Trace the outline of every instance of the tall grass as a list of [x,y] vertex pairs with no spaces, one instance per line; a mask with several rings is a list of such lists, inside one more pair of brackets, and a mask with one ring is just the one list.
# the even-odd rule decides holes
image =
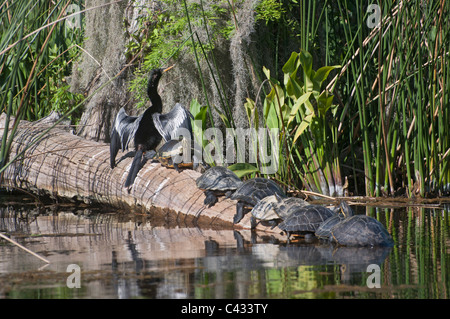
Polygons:
[[[311,190],[330,195],[343,195],[347,189],[351,194],[372,196],[393,195],[421,196],[449,194],[450,188],[450,113],[449,109],[450,75],[449,66],[450,38],[450,3],[443,0],[398,2],[374,1],[382,11],[377,26],[370,25],[374,15],[366,3],[343,0],[335,1],[264,1],[259,4],[260,16],[265,3],[270,10],[265,21],[255,19],[254,24],[267,23],[266,32],[273,32],[273,43],[265,49],[273,53],[273,70],[257,67],[250,53],[246,68],[253,71],[261,86],[259,93],[234,104],[220,76],[224,69],[214,55],[216,37],[208,27],[214,18],[204,7],[207,1],[192,5],[182,0],[181,4],[187,20],[187,30],[177,33],[183,40],[190,36],[199,76],[206,79],[201,63],[205,62],[220,102],[215,106],[208,97],[206,83],[202,80],[207,105],[203,107],[194,101],[192,105],[197,117],[213,126],[235,128],[243,120],[234,118],[236,107],[246,111],[249,128],[279,129],[277,158],[279,170],[272,177],[294,188]],[[77,1],[17,1],[3,1],[0,5],[0,99],[3,112],[18,119],[37,119],[59,107],[62,111],[73,110],[77,97],[71,96],[64,81],[77,54],[77,45],[83,35],[76,30],[68,30],[63,23],[53,23],[64,17],[67,7]],[[231,23],[227,23],[228,41],[241,27],[237,19],[241,5],[240,1],[224,0],[218,5],[227,6]],[[243,176],[265,175],[265,164],[257,160],[255,164],[243,163],[231,167]],[[1,141],[0,160],[4,166],[12,136],[6,130]],[[300,44],[290,55],[284,54],[286,45],[293,38]],[[238,137],[234,136],[233,144],[237,152],[241,149]],[[189,18],[193,9],[197,20],[194,28]],[[195,31],[204,28],[203,43]],[[256,153],[261,152],[259,146],[255,144]],[[218,117],[223,123],[213,123]]]
[[[280,129],[280,169],[274,177],[296,188],[304,188],[331,195],[342,195],[345,187],[343,181],[348,179],[348,188],[352,194],[373,196],[405,194],[410,197],[447,194],[450,190],[450,159],[449,68],[450,39],[449,34],[450,3],[443,1],[427,1],[392,2],[382,1],[374,2],[381,10],[377,27],[368,23],[376,18],[365,2],[335,1],[320,1],[282,2],[298,14],[300,49],[292,60],[282,62],[283,72],[276,70],[265,70],[263,87],[270,86],[270,92],[263,96],[264,128],[276,127]],[[306,96],[308,80],[316,74],[313,68],[332,74]],[[250,116],[260,97],[250,95],[245,103],[233,107],[246,107],[250,126],[255,125],[255,117]],[[235,170],[243,169],[247,173],[264,172],[258,164],[251,170],[248,165],[236,165]],[[302,89],[295,95],[292,88],[293,81]],[[228,123],[233,122],[229,112],[222,112]],[[331,65],[342,65],[342,70],[336,72]],[[305,62],[314,56],[314,63]],[[231,11],[237,7],[229,2]],[[211,53],[204,58],[212,59]],[[271,79],[270,74],[279,75]]]
[[[16,118],[12,131],[5,130],[1,138],[0,159],[0,168],[4,168],[7,161],[8,153],[19,119],[36,120],[48,114],[53,110],[64,113],[72,110],[76,103],[82,98],[69,92],[69,87],[65,81],[65,76],[69,74],[71,63],[77,56],[79,50],[77,44],[82,43],[82,33],[80,28],[67,28],[63,20],[71,6],[76,5],[81,8],[81,1],[60,1],[56,2],[48,1],[18,1],[4,1],[0,5],[0,98],[2,110],[6,115],[6,126],[8,126],[12,115]],[[72,111],[72,118],[74,119],[78,116]]]
[[[368,18],[365,7],[358,4],[350,10],[345,1],[338,1],[339,12],[348,23],[343,23],[342,27],[347,43],[353,43],[349,48],[352,55],[349,65],[350,79],[343,85],[348,99],[355,102],[349,107],[357,112],[360,123],[350,122],[351,127],[358,126],[359,140],[363,148],[365,193],[369,195],[396,194],[398,190],[405,190],[408,196],[423,195],[434,192],[440,194],[449,191],[449,126],[450,121],[448,92],[449,84],[449,26],[445,22],[450,16],[450,5],[442,1],[414,1],[395,3],[379,2],[382,12],[379,27],[372,29],[364,27]],[[355,31],[355,26],[364,26]],[[348,12],[354,13],[351,17]]]

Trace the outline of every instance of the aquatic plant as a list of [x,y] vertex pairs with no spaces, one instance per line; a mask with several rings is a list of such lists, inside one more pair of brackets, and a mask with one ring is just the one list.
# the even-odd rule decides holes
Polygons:
[[76,114],[73,109],[76,104],[81,101],[83,96],[71,93],[65,79],[70,72],[70,63],[77,58],[79,51],[79,45],[83,40],[83,36],[80,26],[81,20],[74,20],[72,24],[64,23],[63,17],[82,7],[81,1],[63,2],[54,3],[50,1],[31,2],[18,0],[11,3],[5,1],[0,7],[0,32],[1,36],[0,45],[0,99],[3,111],[7,115],[6,125],[13,114],[17,118],[14,127],[8,138],[8,130],[5,130],[2,139],[0,155],[0,168],[5,164],[8,150],[19,119],[35,120],[47,115],[53,110],[63,113],[72,111],[69,117],[75,121],[81,114],[81,109]]
[[[350,128],[345,135],[348,140],[347,145],[351,150],[349,154],[354,171],[353,176],[356,190],[360,189],[356,171],[360,166],[358,158],[363,157],[364,183],[365,195],[397,194],[405,192],[409,196],[424,195],[428,193],[443,194],[449,191],[449,152],[450,146],[448,124],[450,120],[448,91],[449,85],[449,59],[450,43],[448,35],[450,27],[442,21],[448,20],[450,13],[449,4],[442,1],[432,1],[425,4],[420,1],[393,3],[382,2],[372,10],[359,4],[352,6],[345,1],[338,1],[337,7],[340,23],[335,32],[339,28],[345,39],[348,58],[343,61],[346,80],[338,84],[341,97],[345,104],[346,111],[341,116],[342,127]],[[360,145],[362,152],[356,150],[355,145]],[[345,117],[354,113],[346,122]]]
[[[449,131],[450,114],[448,105],[449,79],[449,26],[442,22],[448,20],[450,13],[449,4],[441,1],[432,1],[425,5],[420,1],[414,1],[407,6],[402,3],[391,4],[383,2],[378,5],[370,6],[345,1],[329,2],[304,1],[298,4],[283,2],[283,6],[295,7],[300,16],[289,22],[298,26],[301,52],[309,52],[318,66],[343,65],[342,70],[324,83],[325,87],[320,98],[315,94],[303,98],[315,97],[315,104],[308,108],[311,122],[289,115],[291,105],[282,99],[293,94],[285,94],[292,89],[287,86],[286,64],[281,68],[282,72],[271,70],[275,76],[261,80],[261,88],[256,96],[247,95],[245,101],[241,103],[236,98],[230,112],[221,112],[221,117],[227,127],[238,120],[247,119],[247,125],[255,127],[261,124],[274,127],[276,121],[285,141],[281,138],[280,169],[275,177],[294,187],[306,187],[327,194],[342,194],[342,179],[346,180],[351,193],[373,196],[406,194],[412,196],[431,194],[442,195],[449,192],[450,182],[450,169],[449,164],[450,148]],[[250,173],[260,172],[259,167],[253,169],[247,164],[232,167]],[[264,23],[281,28],[279,19],[272,19]],[[238,69],[253,73],[255,68],[248,64]],[[270,84],[271,93],[264,92],[266,85],[262,82]],[[316,107],[322,102],[327,115]],[[219,83],[219,72],[210,72]],[[209,51],[205,59],[213,59],[213,52]],[[238,108],[247,116],[236,116]],[[295,162],[300,158],[309,159],[301,164]],[[330,130],[324,132],[325,122],[331,126]],[[250,48],[244,48],[242,55],[248,55]],[[210,104],[209,109],[216,112],[218,107]],[[279,107],[267,108],[268,101]],[[238,6],[230,3],[230,8],[235,12]],[[333,95],[338,107],[332,107]],[[254,103],[260,99],[266,100],[263,104]],[[268,110],[277,115],[268,117]],[[336,181],[336,185],[325,183],[332,180]],[[324,116],[312,118],[313,113]],[[286,87],[280,87],[282,78]],[[253,20],[255,29],[258,22]],[[284,32],[290,29],[283,27]],[[272,52],[280,52],[272,48]]]
[[[424,196],[448,194],[450,189],[450,127],[449,95],[450,87],[449,54],[450,50],[449,31],[450,3],[441,0],[391,3],[382,1],[370,5],[348,1],[305,1],[283,0],[243,1],[231,0],[209,1],[187,1],[166,0],[158,2],[162,7],[143,8],[126,51],[130,62],[137,61],[136,75],[129,85],[139,103],[145,103],[144,86],[146,71],[170,59],[180,66],[179,75],[185,73],[189,80],[178,84],[175,96],[197,101],[203,128],[215,127],[221,130],[245,128],[265,129],[276,128],[280,130],[277,172],[270,175],[295,189],[309,189],[326,194],[343,194],[345,186],[350,193],[373,196],[390,195]],[[6,114],[32,120],[42,117],[54,109],[71,112],[74,120],[80,115],[76,109],[81,97],[70,93],[64,79],[78,53],[82,34],[79,29],[65,29],[62,19],[69,4],[83,5],[78,1],[52,3],[45,1],[34,3],[19,0],[12,2],[2,2],[0,15],[2,34],[0,46],[0,98]],[[233,167],[244,176],[267,174],[266,166],[258,157],[255,163],[241,163]],[[308,82],[314,77],[310,71],[327,73],[319,86],[308,92]],[[3,136],[0,157],[4,163],[13,131],[11,136]],[[235,137],[232,144],[236,153],[240,150],[239,141]],[[342,65],[341,69],[327,69],[334,65]],[[258,151],[258,142],[251,146]]]
[[[277,125],[282,129],[285,141],[279,144],[287,146],[285,152],[287,159],[287,165],[279,165],[285,168],[287,181],[295,181],[298,175],[302,181],[303,186],[310,190],[328,195],[343,195],[342,182],[340,171],[338,150],[336,146],[337,140],[337,106],[333,104],[333,96],[328,90],[322,90],[322,85],[332,70],[341,67],[337,65],[321,67],[316,71],[312,70],[313,58],[307,51],[302,50],[298,53],[294,52],[283,68],[284,78],[284,88],[280,91],[281,85],[270,78],[270,74],[266,69],[266,74],[272,87],[264,102],[264,113],[267,125]],[[301,82],[298,73],[303,74]],[[277,124],[275,118],[279,119]],[[280,103],[284,100],[284,105]]]
[[78,56],[83,38],[81,25],[82,21],[80,16],[75,16],[73,21],[69,19],[67,23],[63,20],[58,23],[51,23],[82,8],[81,1],[73,1],[65,3],[54,4],[49,1],[43,1],[36,3],[32,3],[25,1],[15,1],[9,7],[7,2],[3,3],[0,17],[1,21],[0,27],[2,36],[0,46],[1,50],[0,59],[1,72],[0,77],[0,93],[5,105],[9,104],[13,113],[22,113],[26,120],[36,120],[48,114],[53,110],[64,112],[68,110],[80,100],[80,96],[70,93],[65,78],[71,71],[71,64]]

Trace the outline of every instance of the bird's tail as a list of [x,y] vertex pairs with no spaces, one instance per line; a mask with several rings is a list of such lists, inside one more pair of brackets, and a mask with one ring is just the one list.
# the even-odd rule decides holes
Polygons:
[[115,166],[115,159],[117,155],[118,151],[120,147],[120,137],[118,133],[114,128],[111,134],[110,149],[110,165],[112,170]]
[[125,183],[125,187],[128,188],[133,184],[136,177],[138,173],[142,166],[143,151],[142,149],[138,149],[134,157],[127,179]]

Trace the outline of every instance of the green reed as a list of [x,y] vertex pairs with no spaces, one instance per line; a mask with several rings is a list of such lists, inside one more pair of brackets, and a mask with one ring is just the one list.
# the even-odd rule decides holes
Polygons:
[[[410,197],[448,194],[450,190],[450,110],[449,106],[450,78],[449,64],[450,42],[450,3],[442,0],[423,1],[415,0],[405,3],[375,1],[381,10],[378,27],[367,24],[374,16],[365,3],[344,0],[336,1],[282,1],[273,11],[270,19],[254,22],[268,24],[268,30],[278,30],[267,37],[275,42],[265,48],[272,53],[275,71],[256,67],[251,56],[249,66],[262,84],[258,96],[249,96],[239,105],[232,105],[220,74],[223,68],[214,56],[215,36],[209,28],[211,18],[204,8],[205,0],[194,7],[182,0],[188,28],[182,38],[190,37],[205,96],[206,109],[193,103],[200,118],[215,127],[213,112],[218,114],[226,128],[236,128],[237,119],[233,118],[234,108],[245,108],[249,127],[276,128],[280,130],[278,159],[279,171],[272,177],[295,188],[304,188],[331,195],[342,195],[343,180],[348,179],[348,189],[352,194],[375,196],[405,194]],[[71,32],[55,21],[62,18],[69,2],[29,1],[18,0],[1,4],[0,83],[0,102],[8,118],[13,115],[20,119],[37,119],[49,113],[64,95],[66,101],[58,107],[65,112],[72,109],[80,99],[69,95],[64,80],[77,53],[76,43],[82,35],[75,30]],[[220,105],[213,105],[208,97],[202,66],[204,60],[211,75],[212,83],[219,95]],[[254,165],[244,164],[233,167],[242,175],[264,174],[264,164],[259,162]],[[232,25],[239,27],[235,18],[240,2],[228,0],[221,4],[227,5]],[[207,41],[201,42],[189,19],[190,9],[196,7],[196,30],[204,29]],[[2,139],[0,158],[4,165],[11,136],[6,130]],[[330,70],[319,84],[308,91],[308,84],[320,70]],[[290,58],[284,53],[287,41],[298,40],[299,47]],[[239,150],[238,139],[234,147]],[[228,28],[229,36],[234,31]]]
[[[249,96],[244,104],[250,127],[276,128],[280,130],[279,170],[275,177],[282,182],[298,188],[305,188],[327,194],[342,194],[343,179],[349,176],[350,192],[372,196],[406,194],[410,196],[448,193],[450,185],[449,97],[449,29],[450,5],[443,1],[432,1],[424,4],[420,1],[413,1],[408,6],[384,1],[376,2],[381,10],[377,27],[367,22],[375,17],[365,4],[346,1],[303,1],[299,3],[286,1],[282,4],[298,14],[298,18],[290,25],[296,25],[301,54],[315,56],[310,66],[288,71],[291,61],[275,61],[275,65],[284,65],[283,70],[260,70],[262,93],[269,83],[270,91],[261,96]],[[209,110],[218,112],[227,127],[233,127],[234,119],[219,74],[214,54],[201,49],[218,90],[223,96],[221,108],[210,105]],[[308,72],[312,69],[318,69],[332,65],[342,65],[340,72],[331,70],[332,77],[324,79],[324,86],[318,88],[290,113],[300,95],[307,93]],[[286,34],[276,33],[276,44],[272,49],[276,60],[279,56],[281,39],[292,35],[293,30],[281,25],[287,21],[279,21],[273,25]],[[242,164],[231,167],[243,175],[256,172],[263,173],[263,166]],[[296,96],[292,94],[292,82],[301,83],[302,94]],[[321,113],[316,107],[327,100],[327,109]],[[234,17],[236,5],[227,1]],[[259,118],[255,108],[261,108],[264,118]],[[207,20],[204,14],[204,27],[207,32]],[[306,114],[309,104],[314,112]],[[312,118],[312,113],[324,116]],[[208,32],[208,42],[212,38]]]
[[[426,193],[443,194],[449,190],[449,131],[448,124],[450,120],[448,108],[449,25],[443,22],[449,19],[450,5],[442,1],[432,1],[425,4],[415,1],[403,6],[396,3],[378,2],[381,9],[381,17],[379,27],[369,28],[367,22],[371,14],[366,5],[339,0],[336,4],[337,11],[330,6],[329,18],[333,13],[339,17],[340,24],[331,24],[334,34],[343,34],[345,41],[341,45],[347,49],[341,62],[344,68],[337,85],[338,93],[342,100],[346,101],[349,110],[348,114],[356,114],[357,118],[345,120],[338,145],[342,148],[347,144],[351,145],[350,157],[355,159],[362,158],[361,165],[352,161],[352,166],[361,167],[364,171],[363,177],[355,180],[355,184],[363,180],[366,195],[396,194],[404,192],[409,196],[422,195]],[[355,143],[361,146],[362,152],[356,154]],[[335,48],[327,48],[327,52],[340,52]]]
[[[67,29],[63,21],[70,4],[78,5],[81,9],[79,1],[58,2],[44,1],[34,2],[17,0],[12,2],[4,1],[0,6],[0,31],[1,35],[0,44],[0,98],[2,110],[6,115],[5,125],[9,125],[12,115],[16,118],[11,132],[5,130],[2,137],[0,153],[0,167],[3,168],[7,161],[7,154],[20,119],[35,120],[47,115],[53,110],[59,111],[63,113],[72,109],[75,104],[81,100],[80,96],[70,93],[64,78],[70,73],[70,64],[76,57],[79,51],[76,44],[82,42],[82,32],[77,28]],[[81,113],[76,114],[71,112],[73,119],[78,118]]]

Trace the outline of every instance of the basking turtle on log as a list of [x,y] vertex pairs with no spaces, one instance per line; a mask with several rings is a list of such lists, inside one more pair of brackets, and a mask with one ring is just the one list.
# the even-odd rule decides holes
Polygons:
[[248,207],[253,207],[262,199],[268,196],[278,194],[282,198],[286,197],[284,192],[277,183],[272,180],[265,178],[258,177],[256,178],[250,179],[242,183],[236,190],[230,198],[239,202],[236,205],[236,213],[232,221],[236,224],[239,223],[246,213],[245,208]]
[[192,139],[191,119],[193,115],[178,102],[169,113],[161,114],[162,110],[162,101],[160,96],[157,91],[159,81],[163,73],[173,67],[165,68],[153,69],[150,73],[147,90],[147,93],[152,105],[140,116],[128,116],[123,108],[120,109],[116,117],[111,134],[110,153],[110,165],[113,169],[116,164],[115,159],[120,148],[123,150],[128,149],[129,142],[133,140],[135,149],[134,158],[124,186],[130,189],[139,171],[145,163],[147,159],[155,155],[154,151],[163,138],[166,142],[174,138],[178,138],[178,129],[183,128],[188,129]]
[[325,221],[316,231],[316,236],[328,240],[333,243],[344,246],[382,246],[391,247],[394,243],[392,237],[381,222],[372,217],[364,215],[354,215],[353,211],[347,203],[343,200],[338,208],[339,213],[333,217]]
[[206,164],[200,160],[201,156],[202,155],[196,152],[195,144],[192,139],[184,137],[180,139],[172,139],[168,141],[159,148],[156,155],[156,159],[160,162],[163,167],[170,168],[174,168],[178,173],[183,168],[197,169],[200,163],[205,166]]
[[290,211],[289,215],[277,226],[287,234],[287,242],[290,243],[290,235],[293,233],[304,234],[308,239],[326,220],[336,215],[333,211],[321,205],[310,205],[299,202],[292,202],[283,209]]
[[204,204],[209,207],[213,206],[218,200],[217,196],[221,195],[225,195],[226,198],[230,198],[236,189],[243,183],[241,180],[234,172],[227,168],[222,166],[214,166],[209,169],[205,172],[196,180],[196,184],[198,188],[204,190],[206,197],[204,201]]

